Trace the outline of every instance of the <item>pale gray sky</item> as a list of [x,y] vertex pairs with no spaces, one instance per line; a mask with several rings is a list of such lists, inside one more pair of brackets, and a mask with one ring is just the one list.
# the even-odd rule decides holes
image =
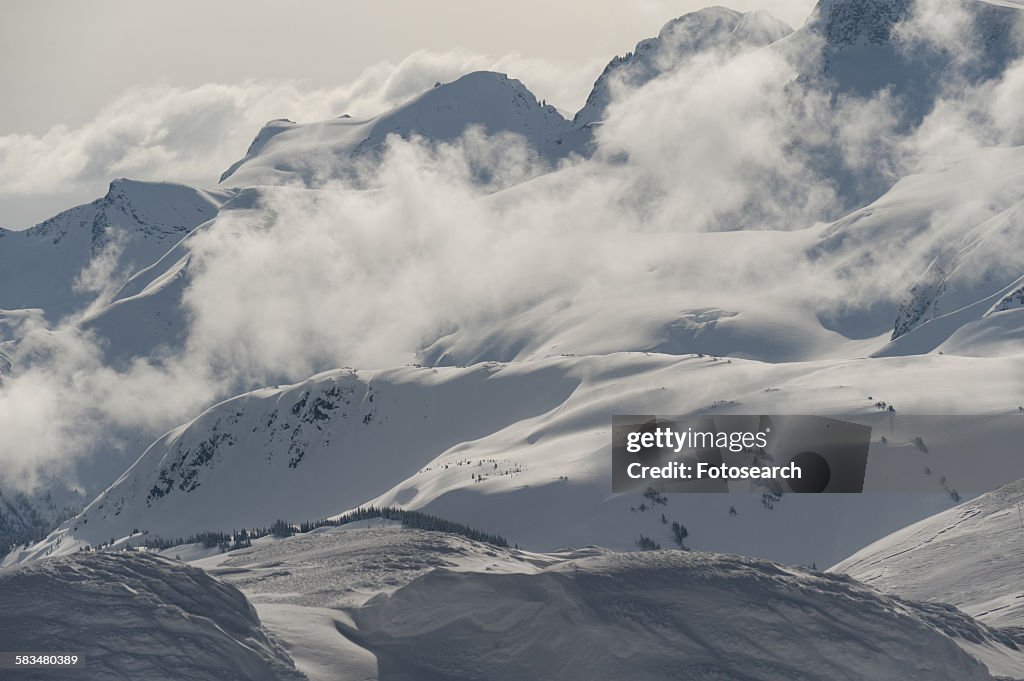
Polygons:
[[[48,0],[4,1],[0,35],[0,161],[22,163],[44,153],[56,159],[91,153],[98,145],[81,141],[87,136],[95,137],[106,107],[129,91],[160,85],[189,89],[210,83],[237,84],[250,79],[262,82],[302,81],[302,88],[334,88],[354,81],[375,65],[396,64],[415,52],[444,53],[460,47],[466,54],[485,56],[554,104],[572,111],[581,105],[591,82],[611,56],[628,51],[639,40],[652,35],[670,18],[713,3],[703,0],[520,0],[516,2],[484,2],[480,0],[379,0],[375,2],[234,0],[221,1],[177,0],[160,4],[130,0]],[[90,182],[74,186],[35,187],[22,175],[15,190],[0,168],[0,226],[21,227],[48,216],[64,203],[102,194],[101,171]],[[728,4],[738,10],[765,8],[793,25],[800,25],[813,5],[813,0],[736,0]],[[295,117],[320,110],[304,106],[300,111],[280,110],[266,115]],[[121,132],[108,132],[100,145],[106,152]],[[172,171],[167,179],[213,182]],[[463,56],[456,61],[478,67],[491,64]],[[81,147],[68,152],[59,146],[74,143]],[[242,135],[251,139],[260,125]],[[135,175],[156,174],[152,167]]]

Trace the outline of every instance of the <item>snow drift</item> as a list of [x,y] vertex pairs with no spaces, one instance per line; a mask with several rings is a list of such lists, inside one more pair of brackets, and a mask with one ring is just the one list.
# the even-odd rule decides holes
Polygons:
[[168,681],[186,678],[197,681],[299,681],[303,678],[280,647],[267,637],[252,606],[238,590],[209,576],[206,572],[167,559],[139,553],[86,553],[0,571],[0,638],[6,651],[73,652],[85,657],[84,667],[67,670],[41,670],[14,673],[18,678],[37,679],[65,678],[91,681],[123,678]]
[[639,681],[745,679],[764,681],[804,681],[967,680],[992,679],[987,670],[917,612],[912,605],[888,598],[847,578],[820,574],[737,557],[679,552],[656,552],[641,554],[612,554],[564,562],[529,575],[432,571],[389,596],[378,597],[353,614],[359,630],[348,633],[378,656],[381,681],[561,679],[597,681],[629,678]]

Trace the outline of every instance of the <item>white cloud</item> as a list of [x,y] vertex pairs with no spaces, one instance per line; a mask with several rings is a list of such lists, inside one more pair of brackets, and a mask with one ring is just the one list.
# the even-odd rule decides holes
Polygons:
[[194,88],[155,86],[132,89],[105,106],[92,121],[78,127],[56,126],[41,135],[8,134],[0,137],[0,225],[26,226],[70,206],[69,201],[85,202],[101,195],[108,182],[115,177],[167,180],[212,187],[226,167],[244,155],[247,145],[267,120],[284,117],[303,122],[326,119],[346,113],[361,117],[374,116],[425,91],[438,81],[447,82],[474,70],[504,70],[556,105],[573,108],[582,102],[602,65],[596,62],[562,65],[512,54],[494,58],[457,49],[447,52],[418,51],[398,63],[382,62],[366,69],[355,81],[333,88],[312,88],[301,82],[250,81],[237,84],[212,83]]
[[975,38],[974,23],[974,16],[968,4],[943,0],[915,0],[911,16],[895,27],[895,37],[901,47],[909,52],[923,48],[932,52],[949,54],[959,66],[977,57],[981,46]]

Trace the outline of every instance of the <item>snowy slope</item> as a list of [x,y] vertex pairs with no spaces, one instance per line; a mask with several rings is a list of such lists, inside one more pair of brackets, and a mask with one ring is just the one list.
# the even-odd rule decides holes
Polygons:
[[[376,372],[336,370],[293,386],[260,390],[223,403],[160,439],[116,482],[77,516],[30,550],[9,556],[11,561],[64,553],[129,535],[134,528],[172,540],[201,530],[267,526],[279,517],[294,522],[317,519],[369,502],[419,509],[503,535],[529,548],[549,550],[564,546],[598,544],[618,549],[631,547],[641,532],[670,545],[671,535],[659,512],[688,526],[694,548],[759,555],[788,562],[828,564],[892,530],[951,506],[949,495],[937,486],[933,495],[882,494],[819,496],[790,495],[769,510],[758,494],[712,495],[676,494],[658,511],[630,511],[643,501],[638,494],[610,495],[609,419],[611,414],[677,412],[860,414],[882,420],[872,402],[884,398],[908,413],[1011,413],[1024,399],[1024,388],[1013,377],[1024,369],[1024,356],[984,359],[931,356],[807,364],[772,364],[705,357],[624,353],[600,357],[569,357],[505,365],[487,364],[466,368],[407,368]],[[1024,475],[1020,468],[996,473]]]
[[111,275],[122,280],[153,262],[191,229],[213,217],[221,204],[231,196],[225,191],[208,191],[171,183],[142,182],[120,179],[112,182],[107,194],[93,203],[73,208],[20,233],[0,229],[0,309],[42,308],[49,320],[55,320],[89,303],[96,295],[96,291],[75,291],[74,281],[101,253],[108,252],[116,257],[110,268]]
[[19,679],[66,679],[93,680],[123,678],[171,681],[186,678],[198,681],[298,681],[303,678],[283,650],[267,637],[252,606],[239,591],[212,578],[201,570],[155,556],[133,553],[85,554],[35,563],[21,568],[0,570],[0,639],[9,651],[39,651],[75,653],[85,657],[85,666],[63,671],[45,670],[6,672]]
[[[260,390],[225,402],[158,440],[115,484],[60,533],[96,545],[122,533],[121,526],[137,527],[166,538],[182,537],[211,522],[232,527],[268,525],[277,518],[314,519],[340,512],[388,489],[455,444],[480,437],[553,408],[572,393],[579,381],[557,365],[528,370],[483,365],[465,370],[432,370],[407,368],[381,372],[332,371],[291,387]],[[524,396],[535,391],[535,398],[527,401]]]
[[407,138],[415,135],[434,143],[454,141],[472,126],[478,126],[487,136],[509,133],[519,135],[540,158],[551,164],[574,150],[562,143],[570,125],[553,107],[542,103],[519,81],[495,72],[473,72],[447,84],[440,84],[409,102],[370,120],[344,117],[317,123],[299,125],[286,120],[271,121],[258,133],[246,155],[221,176],[221,185],[235,187],[266,184],[273,185],[298,184],[314,187],[332,179],[349,177],[356,173],[359,163],[371,162],[382,150],[389,134]]
[[992,312],[996,305],[1009,307],[1013,301],[1012,296],[1021,287],[1020,276],[1024,269],[1024,258],[1013,257],[1024,221],[1024,198],[972,228],[949,243],[941,245],[942,250],[929,265],[928,269],[911,289],[907,300],[902,304],[897,317],[892,339],[898,339],[917,325],[991,296],[999,296],[984,313]]
[[[647,276],[632,276],[627,284],[615,285],[614,269],[582,292],[576,289],[551,294],[541,303],[476,328],[467,324],[439,338],[419,353],[426,364],[463,364],[479,361],[510,361],[541,357],[554,353],[598,354],[619,350],[646,350],[676,354],[695,352],[779,362],[845,357],[911,355],[938,351],[967,355],[1012,354],[1020,316],[1001,313],[1019,309],[1020,278],[1023,273],[1024,147],[962,151],[899,181],[881,197],[826,226],[791,231],[625,234],[606,237],[610,251],[631,253],[631,262],[647,263]],[[771,272],[776,284],[801,275],[797,265],[806,256],[813,264],[821,289],[803,285],[764,287],[752,296],[749,284],[724,281],[713,287],[701,285],[683,264],[686,253],[713,253],[724,270],[750,268],[749,254],[767,254],[756,263]],[[484,199],[494,205],[525,203],[533,195],[557,194],[568,170]],[[974,324],[947,346],[941,345],[961,327]]]
[[378,655],[381,681],[404,679],[658,679],[854,680],[879,681],[890,679],[989,679],[988,671],[907,604],[895,601],[849,580],[736,557],[671,551],[640,554],[610,554],[563,562],[534,574],[433,571],[387,597],[375,599],[353,615],[359,630],[351,635]]
[[[823,326],[812,309],[794,305],[788,297],[752,299],[744,290],[694,288],[684,268],[659,267],[643,278],[634,278],[628,288],[612,280],[581,295],[574,280],[513,314],[458,325],[433,338],[427,338],[418,353],[418,362],[429,365],[465,365],[483,361],[514,361],[563,354],[600,354],[619,351],[651,351],[678,354],[701,352],[778,362],[840,356],[863,356],[883,346],[881,337],[868,345]],[[137,356],[150,356],[163,344],[178,353],[186,346],[189,312],[182,295],[193,283],[194,239],[210,233],[225,234],[241,219],[262,225],[268,215],[253,206],[283,201],[304,190],[266,186],[246,189],[222,207],[217,219],[198,228],[146,269],[133,276],[107,305],[84,318],[81,325],[104,339],[108,361],[118,364]],[[812,249],[819,236],[814,229],[791,232],[662,233],[642,236],[626,232],[608,237],[607,246],[633,250],[639,257],[663,259],[675,250],[702,252],[713,248],[738,255],[768,250],[790,258]],[[477,199],[483,210],[503,211],[503,202],[528,207],[534,192],[548,193],[547,185],[536,185]],[[568,241],[586,236],[565,231],[556,238]],[[601,313],[612,306],[622,311],[617,318]],[[875,334],[879,336],[892,321],[889,317]],[[359,228],[339,223],[338,232]]]
[[1018,504],[1024,504],[1024,482],[1018,481],[902,529],[866,547],[834,566],[830,571],[846,573],[883,591],[919,600],[951,603],[991,626],[1024,626],[1024,605],[1021,598],[1024,569],[1019,558],[1024,542],[1024,536]]
[[104,306],[96,308],[83,315],[79,322],[80,327],[100,338],[107,363],[121,367],[137,357],[152,358],[166,350],[175,353],[183,352],[188,334],[188,312],[183,302],[183,294],[191,283],[192,243],[195,237],[213,228],[218,218],[234,219],[240,214],[254,209],[265,191],[248,189],[235,192],[219,208],[215,217],[189,231],[147,265],[125,280]]
[[[901,180],[882,197],[832,224],[818,236],[813,228],[786,235],[774,232],[725,234],[623,234],[608,238],[608,251],[633,253],[649,269],[648,277],[591,284],[583,294],[574,281],[502,317],[452,325],[439,323],[446,333],[425,340],[417,361],[429,365],[536,359],[559,353],[586,354],[641,350],[678,354],[702,352],[774,362],[943,352],[974,356],[1013,353],[1022,315],[1001,313],[1024,269],[1019,243],[1024,156],[1012,146],[961,153]],[[521,132],[541,154],[560,154],[576,142],[544,147],[568,129],[518,83],[497,74],[477,73],[429,91],[415,101],[368,122],[345,118],[308,125],[273,120],[260,134],[224,184],[296,183],[316,186],[358,156],[381,145],[391,130],[405,137],[414,132],[434,141],[451,141],[470,123],[480,123],[489,131]],[[190,284],[191,251],[185,241],[120,292],[111,306],[92,315],[84,325],[108,341],[108,359],[115,363],[150,354],[162,344],[179,351],[187,338],[187,310],[182,309],[182,293]],[[742,14],[714,7],[670,21],[659,37],[641,43],[632,56],[614,61],[596,85],[591,100],[570,127],[579,128],[606,106],[614,81],[629,81],[632,88],[677,67],[690,55],[727,46],[796,41],[799,35],[779,40],[786,30],[762,13]],[[699,286],[682,266],[668,267],[665,254],[706,250],[741,255],[764,251],[793,256],[765,266],[785,272],[792,259],[809,252],[823,271],[836,273],[832,289],[802,286],[795,300],[791,287],[751,296],[749,286]],[[872,57],[858,49],[895,49],[891,25],[910,16],[906,3],[895,2],[876,7],[866,0],[822,4],[800,33],[822,37],[860,73],[874,70]],[[549,200],[576,177],[570,168],[480,200],[486,206],[520,205]],[[1012,32],[1010,9],[971,1],[985,17],[994,12],[991,26],[979,18],[978,35],[993,36],[984,43],[995,51]],[[871,268],[880,268],[891,281],[874,284],[862,281]],[[557,237],[571,243],[588,235],[560,225]],[[836,284],[852,288],[858,299],[838,292]],[[273,199],[269,186],[251,194]],[[624,182],[609,169],[607,182]],[[881,191],[889,181],[872,177]],[[742,258],[731,267],[750,268]]]
[[[1024,153],[1020,147],[984,149],[954,154],[937,166],[903,178],[880,198],[826,226],[785,232],[773,231],[622,233],[605,236],[600,250],[631,253],[630,263],[649,263],[644,270],[614,268],[581,291],[575,279],[560,282],[542,298],[500,316],[474,317],[424,341],[417,360],[426,365],[465,365],[483,361],[518,361],[562,354],[600,354],[619,351],[649,351],[673,354],[702,353],[778,362],[942,352],[972,356],[1013,354],[1020,323],[1019,280],[1024,271],[1020,234],[1024,211]],[[136,356],[147,357],[163,344],[178,353],[186,346],[189,313],[182,296],[192,284],[193,240],[203,234],[234,231],[239,220],[263,225],[268,214],[259,208],[315,191],[265,186],[247,189],[223,205],[217,219],[202,226],[121,287],[109,305],[90,314],[82,324],[105,340],[108,361],[118,364]],[[531,202],[552,200],[575,175],[572,168],[477,200],[481,209],[513,221]],[[724,281],[712,288],[694,279],[689,270],[712,251],[725,270],[751,268],[753,260],[774,272],[777,285],[750,295],[749,281]],[[820,289],[808,288],[799,277],[810,275],[795,265],[809,260],[824,284]],[[569,246],[586,237],[586,225],[551,236]],[[355,228],[339,223],[339,232]]]
[[[824,228],[813,252],[843,277],[865,271],[900,272],[892,264],[899,261],[908,277],[891,284],[906,287],[897,297],[880,286],[873,293],[881,302],[867,315],[838,313],[826,322],[829,327],[854,338],[888,332],[891,342],[874,350],[880,356],[919,354],[935,351],[960,327],[1015,307],[1013,297],[1024,269],[1024,257],[1020,248],[1024,209],[1024,147],[979,149],[968,153],[952,154],[934,169],[904,177],[881,198]],[[961,354],[986,354],[962,341],[943,349]]]

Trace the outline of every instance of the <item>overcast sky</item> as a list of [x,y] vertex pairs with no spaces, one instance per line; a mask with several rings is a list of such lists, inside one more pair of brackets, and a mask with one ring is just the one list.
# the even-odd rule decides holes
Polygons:
[[[454,78],[458,69],[499,68],[524,81],[537,95],[570,112],[579,107],[604,63],[656,32],[668,19],[707,5],[705,0],[526,0],[499,3],[476,0],[384,0],[373,2],[230,0],[215,3],[185,0],[157,4],[132,0],[5,2],[0,32],[0,84],[0,162],[9,167],[0,169],[0,226],[22,228],[76,202],[102,195],[110,168],[140,179],[169,179],[211,184],[217,180],[191,164],[162,168],[152,158],[174,156],[174,149],[163,148],[139,164],[141,141],[133,138],[121,151],[135,152],[131,164],[109,158],[81,160],[99,148],[109,157],[112,141],[137,135],[137,121],[126,134],[123,121],[134,105],[160,99],[146,89],[157,86],[177,88],[179,99],[203,84],[294,83],[301,94],[233,95],[232,107],[251,107],[261,121],[237,120],[239,139],[233,158],[239,157],[262,121],[278,116],[302,120],[304,115],[337,115],[340,111],[327,111],[324,96],[312,102],[302,89],[335,88],[364,78],[356,96],[349,92],[351,104],[368,110],[350,112],[344,93],[332,92],[330,103],[346,102],[346,112],[367,116],[375,105],[387,105],[432,76]],[[814,0],[736,0],[729,5],[741,10],[765,8],[793,25],[801,24]],[[417,58],[403,63],[408,76],[385,96],[371,96],[367,91],[387,80],[381,73],[402,64],[411,54]],[[196,116],[207,125],[228,125],[224,119],[207,123],[208,113],[196,110]],[[122,121],[120,130],[100,129],[114,117]],[[71,158],[88,171],[67,172]]]

